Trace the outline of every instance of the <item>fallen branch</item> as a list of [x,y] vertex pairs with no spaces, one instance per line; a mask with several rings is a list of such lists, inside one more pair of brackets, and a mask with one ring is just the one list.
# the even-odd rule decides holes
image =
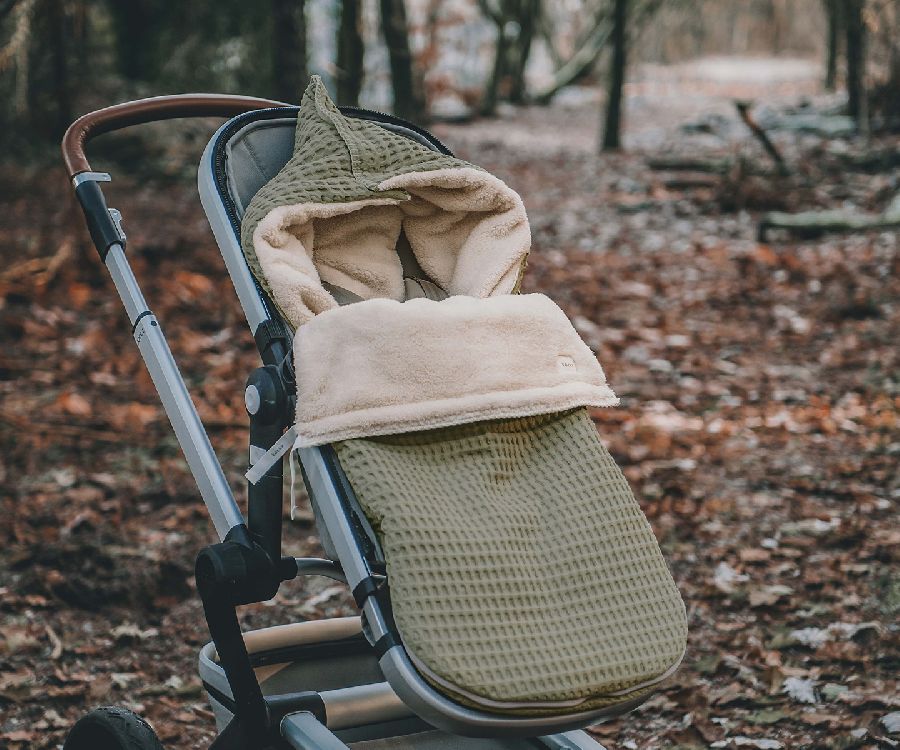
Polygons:
[[714,175],[698,174],[684,174],[671,176],[664,179],[662,184],[668,189],[676,190],[701,189],[709,189],[717,187],[720,183],[720,179]]
[[842,155],[840,159],[844,169],[869,173],[882,173],[900,167],[900,148],[887,148],[856,155]]
[[19,283],[28,282],[31,289],[40,292],[44,290],[52,284],[61,269],[71,260],[73,253],[74,241],[67,237],[59,246],[53,255],[29,259],[21,262],[3,271],[0,275],[0,282],[11,283]]
[[804,113],[802,114],[788,114],[778,117],[767,123],[768,130],[784,130],[801,133],[809,133],[825,138],[837,138],[853,135],[858,130],[853,118],[843,115],[832,115],[817,113]]
[[878,215],[865,214],[858,212],[835,210],[809,211],[792,214],[779,212],[772,212],[764,215],[759,224],[757,234],[759,242],[764,242],[768,231],[772,229],[781,229],[803,238],[814,238],[826,233],[873,231],[900,229],[900,194],[898,194],[884,212]]
[[742,120],[752,133],[762,145],[768,154],[774,161],[779,171],[783,175],[788,175],[790,171],[782,156],[774,144],[763,129],[753,118],[749,111],[750,103],[742,101],[736,101],[735,106]]
[[662,157],[647,160],[647,165],[650,169],[658,171],[681,171],[698,172],[714,174],[727,174],[731,169],[734,163],[729,159],[694,159],[682,157]]

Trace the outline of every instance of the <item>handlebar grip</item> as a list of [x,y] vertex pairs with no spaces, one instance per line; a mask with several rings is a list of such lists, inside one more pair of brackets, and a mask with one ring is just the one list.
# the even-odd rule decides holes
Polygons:
[[79,173],[92,171],[84,150],[87,142],[98,135],[134,125],[161,120],[194,117],[230,117],[257,109],[291,106],[282,102],[255,97],[221,94],[181,94],[148,98],[115,105],[86,114],[77,119],[67,130],[62,140],[62,152],[69,178]]

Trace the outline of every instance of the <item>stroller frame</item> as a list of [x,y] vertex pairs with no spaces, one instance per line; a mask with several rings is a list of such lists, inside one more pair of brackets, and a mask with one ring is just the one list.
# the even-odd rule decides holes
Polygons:
[[[301,750],[348,748],[346,742],[453,735],[447,747],[495,748],[544,747],[560,750],[603,750],[585,731],[572,731],[634,708],[641,700],[591,712],[547,717],[514,717],[483,713],[452,702],[429,685],[412,666],[393,623],[386,597],[386,575],[366,531],[368,526],[330,445],[298,450],[300,467],[326,549],[331,548],[336,559],[282,557],[283,465],[277,460],[256,483],[248,483],[248,518],[243,517],[158,322],[146,302],[125,254],[126,239],[118,211],[107,207],[100,185],[111,176],[92,171],[83,151],[86,142],[96,135],[141,123],[182,117],[231,116],[209,141],[199,165],[198,184],[201,200],[264,364],[249,376],[245,396],[249,420],[250,464],[279,442],[293,415],[292,334],[250,272],[240,245],[240,222],[228,192],[225,147],[231,137],[252,122],[295,123],[298,108],[267,100],[225,95],[187,94],[128,102],[84,115],[69,128],[62,143],[67,169],[94,242],[127,312],[133,335],[221,541],[199,552],[195,574],[212,640],[200,653],[200,672],[221,731],[212,745],[213,749],[291,747]],[[360,610],[361,624],[331,620],[303,623],[242,633],[236,607],[273,598],[282,582],[300,575],[320,575],[347,583]],[[255,668],[297,655],[313,664],[312,683],[316,682],[315,660],[332,654],[359,655],[360,672],[381,672],[381,679],[319,691],[314,683],[276,694],[263,694]],[[390,115],[353,108],[341,108],[345,115],[366,119],[448,154],[447,148],[427,132]],[[252,643],[276,640],[279,646],[254,650]],[[284,645],[287,629],[300,641]],[[494,738],[480,743],[462,737]]]

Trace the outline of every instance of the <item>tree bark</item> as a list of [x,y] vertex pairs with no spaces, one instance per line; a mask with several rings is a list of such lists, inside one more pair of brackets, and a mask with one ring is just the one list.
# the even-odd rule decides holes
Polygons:
[[410,46],[405,0],[381,0],[380,5],[382,30],[389,55],[393,93],[393,103],[394,113],[403,118],[416,122],[422,122],[425,117],[425,104],[422,83],[416,73]]
[[535,33],[537,29],[541,12],[541,0],[520,0],[518,16],[519,20],[519,31],[514,48],[510,74],[510,84],[509,99],[513,104],[523,104],[527,97],[527,89],[525,81],[525,73]]
[[273,95],[279,100],[290,103],[298,101],[308,79],[307,60],[307,47],[305,13],[305,0],[271,0],[272,36],[272,73]]
[[342,105],[355,106],[359,105],[359,95],[362,87],[363,73],[364,42],[362,34],[362,15],[361,0],[344,0],[341,4],[341,12],[337,43],[337,71],[336,75],[337,103]]
[[826,68],[824,85],[827,91],[834,91],[836,87],[841,25],[840,0],[825,0],[828,28],[827,35],[827,45]]
[[613,51],[610,72],[607,105],[602,147],[604,151],[616,150],[620,148],[620,142],[622,111],[622,98],[627,62],[627,50],[628,38],[627,29],[629,0],[615,0],[612,37],[613,45]]
[[491,75],[486,85],[481,104],[481,113],[488,116],[492,115],[500,98],[500,89],[507,74],[510,44],[510,40],[507,34],[507,22],[511,20],[510,15],[509,0],[501,0],[499,12],[493,12],[488,3],[484,1],[479,3],[482,9],[494,23],[496,27],[496,41],[494,53],[494,60]]
[[167,13],[167,8],[155,0],[109,0],[107,4],[112,22],[118,67],[118,71],[129,80],[151,81],[158,74],[160,61],[158,55],[160,30]]
[[867,106],[865,86],[865,25],[863,17],[864,0],[844,0],[844,17],[846,36],[847,87],[848,95],[848,114],[853,117],[860,129],[865,130],[867,123]]
[[54,136],[61,137],[73,119],[70,92],[70,80],[67,53],[68,48],[67,41],[68,37],[65,10],[62,0],[51,0],[48,4],[50,32],[53,91],[56,108],[56,119]]

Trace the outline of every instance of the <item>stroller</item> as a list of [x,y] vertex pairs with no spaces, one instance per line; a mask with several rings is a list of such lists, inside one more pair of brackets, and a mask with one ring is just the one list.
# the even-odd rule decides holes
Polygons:
[[[634,709],[678,666],[687,639],[684,607],[649,528],[617,467],[601,445],[584,406],[616,403],[596,360],[552,302],[541,295],[517,294],[530,236],[520,198],[496,178],[458,159],[429,132],[387,114],[333,105],[315,78],[299,106],[232,95],[186,94],[128,102],[82,116],[62,140],[65,162],[94,243],[126,308],[131,329],[221,541],[199,552],[194,573],[212,640],[199,653],[199,672],[218,726],[212,748],[293,748],[300,750],[419,748],[599,750],[600,746],[582,728]],[[246,382],[245,401],[249,418],[248,517],[242,515],[162,333],[128,264],[120,213],[107,207],[100,185],[111,176],[92,171],[83,147],[101,133],[151,121],[200,116],[231,117],[213,136],[200,160],[200,198],[263,361]],[[273,598],[283,581],[313,574],[348,584],[361,615],[241,631],[236,608]],[[86,714],[70,729],[65,750],[149,750],[162,747],[149,725],[126,708],[105,707]],[[285,558],[281,550],[285,453],[289,454],[292,512],[295,466],[305,482],[326,558]],[[537,354],[548,340],[563,348],[545,359]],[[309,253],[284,254],[306,242]]]

